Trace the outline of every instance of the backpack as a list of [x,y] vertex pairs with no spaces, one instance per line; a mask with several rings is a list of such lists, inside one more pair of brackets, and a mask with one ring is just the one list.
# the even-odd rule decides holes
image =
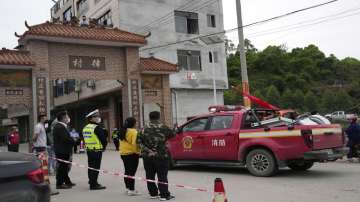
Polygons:
[[11,145],[15,145],[20,143],[20,138],[19,133],[15,132],[13,134],[12,132],[9,136],[9,142]]

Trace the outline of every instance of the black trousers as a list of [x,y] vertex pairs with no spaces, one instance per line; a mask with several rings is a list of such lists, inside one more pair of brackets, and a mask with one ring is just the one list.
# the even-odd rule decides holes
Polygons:
[[[66,184],[71,184],[71,181],[69,177],[70,166],[68,164],[61,161],[57,161],[57,166],[58,164],[56,175],[56,185],[61,185],[65,183]],[[70,158],[70,154],[64,154],[56,153],[55,155],[57,159],[63,159],[61,160],[71,161]]]
[[[125,171],[125,175],[131,176],[135,176],[138,167],[139,161],[139,155],[137,154],[133,154],[129,155],[121,155],[122,160],[123,160]],[[124,181],[127,189],[132,191],[135,190],[135,180],[130,178],[125,178],[124,176]]]
[[360,142],[352,140],[349,140],[348,144],[347,145],[349,148],[350,149],[348,154],[347,155],[348,159],[349,158],[359,157],[357,155],[357,150],[356,145],[360,144]]
[[[158,181],[167,183],[168,181],[167,174],[168,176],[168,160],[166,159],[150,158],[143,158],[144,166],[146,174],[146,178],[150,180],[155,180],[155,176],[157,175]],[[160,197],[165,198],[167,197],[171,194],[168,190],[168,185],[166,184],[158,183],[157,187],[156,184],[152,182],[147,182],[148,191],[151,196],[157,196],[159,191],[160,191]]]
[[19,150],[19,144],[14,144],[12,145],[8,145],[8,151],[11,152],[18,152]]
[[[102,151],[87,151],[88,161],[88,166],[91,167],[89,168],[100,169],[101,165],[102,155]],[[94,186],[98,185],[98,181],[97,181],[99,173],[100,172],[88,169],[88,173],[89,183],[90,187],[94,187]]]
[[74,154],[75,153],[77,153],[78,147],[78,142],[76,141],[73,147]]
[[115,146],[115,148],[118,152],[119,148],[119,139],[116,138],[114,139],[113,140]]

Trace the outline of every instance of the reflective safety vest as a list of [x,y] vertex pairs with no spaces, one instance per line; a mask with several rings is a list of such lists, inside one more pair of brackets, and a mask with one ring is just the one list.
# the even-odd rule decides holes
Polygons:
[[86,150],[90,150],[88,151],[95,150],[101,150],[103,149],[103,145],[101,143],[99,139],[95,133],[95,129],[97,126],[96,124],[92,124],[90,123],[85,126],[83,130],[83,135],[85,143]]

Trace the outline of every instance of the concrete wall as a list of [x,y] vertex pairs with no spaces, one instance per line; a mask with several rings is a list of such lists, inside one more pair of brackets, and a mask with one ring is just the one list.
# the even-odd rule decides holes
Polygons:
[[[173,98],[174,102],[173,107],[173,117],[174,123],[182,124],[186,122],[187,117],[191,117],[196,115],[203,114],[208,112],[208,108],[210,105],[214,105],[213,96],[213,91],[209,90],[188,90],[184,89],[182,90],[177,90],[175,95],[173,92]],[[217,101],[219,105],[224,104],[223,97],[223,92],[218,90],[217,95]]]

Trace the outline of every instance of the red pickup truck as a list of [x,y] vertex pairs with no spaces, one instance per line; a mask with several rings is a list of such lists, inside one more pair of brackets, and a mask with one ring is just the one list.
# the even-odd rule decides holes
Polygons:
[[207,114],[194,117],[182,126],[178,127],[177,136],[167,142],[171,158],[170,163],[172,167],[188,165],[227,166],[246,167],[250,173],[256,176],[272,176],[281,168],[287,166],[294,170],[306,170],[311,168],[315,162],[333,161],[343,157],[348,152],[348,148],[344,148],[345,140],[344,134],[340,125],[321,124],[315,125],[300,125],[296,120],[292,120],[276,116],[276,111],[238,108],[218,108]]

